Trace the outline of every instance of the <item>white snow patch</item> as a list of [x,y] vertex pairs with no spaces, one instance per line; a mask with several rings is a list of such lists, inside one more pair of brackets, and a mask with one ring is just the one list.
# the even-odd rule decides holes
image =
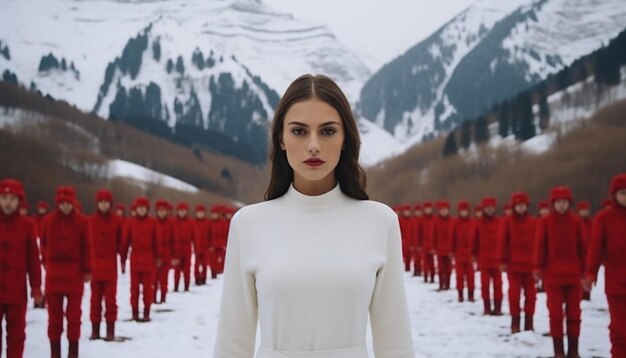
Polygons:
[[155,171],[137,164],[122,160],[117,159],[109,161],[108,173],[111,178],[116,177],[121,177],[133,179],[144,184],[149,183],[153,183],[166,186],[172,188],[183,191],[192,192],[197,192],[200,190],[192,185],[175,178]]

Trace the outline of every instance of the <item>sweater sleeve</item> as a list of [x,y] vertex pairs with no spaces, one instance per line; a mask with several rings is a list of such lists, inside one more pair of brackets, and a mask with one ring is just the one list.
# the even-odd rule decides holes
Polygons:
[[401,245],[401,236],[398,222],[393,220],[387,234],[387,253],[386,262],[377,273],[375,286],[370,306],[370,314],[374,353],[377,358],[413,358],[414,354],[407,302],[404,288]]
[[258,316],[258,306],[254,275],[242,269],[242,244],[239,235],[238,213],[234,216],[228,235],[228,246],[226,251],[224,277],[216,341],[213,358],[250,358],[254,356],[256,332]]

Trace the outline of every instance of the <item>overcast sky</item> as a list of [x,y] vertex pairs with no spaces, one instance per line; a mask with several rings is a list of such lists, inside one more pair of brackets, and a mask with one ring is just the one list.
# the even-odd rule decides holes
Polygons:
[[266,4],[294,14],[296,17],[327,25],[335,34],[340,41],[352,48],[373,71],[402,53],[425,38],[466,8],[476,0],[321,0],[261,0]]

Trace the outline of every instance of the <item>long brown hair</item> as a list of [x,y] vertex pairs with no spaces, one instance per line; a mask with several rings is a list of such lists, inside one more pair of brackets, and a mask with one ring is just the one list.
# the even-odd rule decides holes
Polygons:
[[293,81],[287,89],[277,106],[273,120],[271,132],[271,143],[270,158],[272,162],[271,178],[265,194],[265,200],[271,200],[286,194],[294,178],[293,170],[288,163],[286,152],[281,149],[280,143],[282,136],[285,115],[290,107],[295,103],[314,98],[321,100],[333,107],[340,115],[345,132],[344,145],[339,161],[335,169],[335,177],[338,182],[343,193],[350,197],[360,200],[366,200],[370,198],[365,191],[366,183],[366,176],[358,161],[361,142],[355,118],[345,95],[334,81],[326,76],[305,74]]

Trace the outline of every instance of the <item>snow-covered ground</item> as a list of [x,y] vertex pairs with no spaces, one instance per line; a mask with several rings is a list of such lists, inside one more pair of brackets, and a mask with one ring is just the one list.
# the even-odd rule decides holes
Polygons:
[[[405,280],[415,347],[418,357],[546,357],[552,354],[551,338],[545,335],[548,330],[548,318],[545,293],[539,293],[537,297],[537,312],[535,316],[535,332],[525,332],[510,336],[510,317],[506,315],[498,317],[482,316],[482,303],[480,299],[473,303],[457,303],[456,291],[436,292],[436,285],[422,283],[421,277],[412,277],[406,273]],[[189,293],[170,293],[166,304],[153,306],[152,323],[140,323],[127,321],[131,316],[129,301],[129,275],[120,275],[118,290],[119,319],[117,325],[117,335],[131,338],[123,343],[109,343],[102,341],[90,341],[89,303],[90,291],[87,285],[83,301],[83,320],[80,346],[81,356],[93,358],[104,357],[211,357],[215,339],[222,284],[221,276],[204,286],[192,286]],[[598,285],[593,289],[591,302],[583,302],[582,331],[580,341],[581,357],[609,357],[610,346],[608,328],[609,318],[608,307],[604,293],[604,275],[601,268]],[[46,333],[47,315],[45,311],[29,308],[27,315],[27,335],[25,357],[44,357],[49,354],[49,345]],[[505,295],[503,311],[508,312],[506,277],[504,283]],[[477,273],[477,299],[479,295],[480,279]],[[368,345],[371,355],[371,336],[368,329]],[[67,343],[64,338],[62,349],[67,353]],[[452,282],[454,287],[455,278],[453,273]],[[102,334],[106,330],[103,323]]]

